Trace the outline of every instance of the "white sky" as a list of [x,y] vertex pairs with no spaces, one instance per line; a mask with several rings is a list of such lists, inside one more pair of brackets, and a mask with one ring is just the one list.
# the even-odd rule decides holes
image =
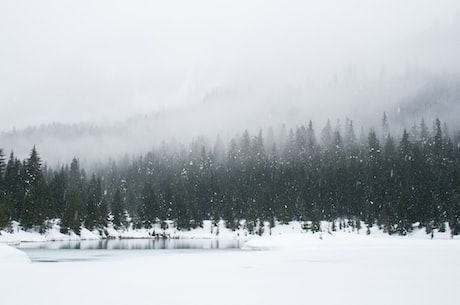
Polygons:
[[209,91],[224,87],[250,88],[256,90],[293,85],[306,80],[329,81],[335,73],[341,73],[350,63],[369,73],[377,73],[383,64],[389,71],[401,69],[415,54],[401,53],[386,56],[386,50],[436,27],[450,25],[460,14],[460,1],[388,0],[260,1],[139,1],[37,1],[5,0],[0,2],[0,131],[56,121],[67,122],[114,120],[171,106],[176,107],[201,100]]

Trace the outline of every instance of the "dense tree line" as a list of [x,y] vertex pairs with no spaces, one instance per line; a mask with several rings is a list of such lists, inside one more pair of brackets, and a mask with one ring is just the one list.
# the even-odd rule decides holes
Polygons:
[[460,138],[458,133],[452,136],[437,118],[432,129],[428,128],[424,121],[396,137],[391,136],[385,115],[379,133],[372,129],[357,138],[352,121],[347,120],[342,128],[339,124],[333,129],[329,121],[317,137],[312,123],[287,131],[283,126],[276,137],[271,129],[265,139],[261,131],[253,137],[247,130],[226,144],[219,139],[211,145],[201,138],[187,147],[176,143],[166,144],[144,156],[100,167],[88,176],[75,157],[69,165],[54,170],[44,166],[34,146],[27,160],[19,161],[12,152],[8,159],[0,150],[0,227],[6,227],[12,220],[20,222],[23,227],[46,229],[51,219],[59,218],[64,232],[72,230],[78,234],[82,225],[89,229],[104,229],[111,221],[116,228],[124,228],[130,225],[148,228],[165,220],[173,220],[178,228],[185,229],[200,226],[205,219],[224,220],[228,228],[236,229],[243,219],[248,231],[253,231],[262,221],[269,221],[272,226],[277,221],[286,222],[293,220],[308,222],[313,231],[320,220],[352,219],[364,221],[368,226],[377,225],[389,233],[408,234],[416,223],[430,234],[433,229],[446,230],[445,223],[449,224],[452,234],[460,234]]

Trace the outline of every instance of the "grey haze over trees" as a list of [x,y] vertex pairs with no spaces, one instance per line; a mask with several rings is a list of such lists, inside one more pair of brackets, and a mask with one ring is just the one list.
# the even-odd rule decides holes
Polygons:
[[14,150],[23,160],[34,144],[41,148],[41,154],[50,164],[64,163],[73,157],[65,151],[78,155],[83,164],[88,159],[104,159],[126,153],[143,153],[173,137],[182,142],[203,135],[213,139],[218,132],[227,142],[237,130],[247,129],[253,132],[286,123],[293,129],[311,119],[319,125],[351,117],[366,129],[379,122],[384,111],[393,122],[398,121],[408,130],[422,116],[429,124],[438,117],[455,129],[455,115],[459,110],[459,46],[457,42],[460,30],[460,3],[456,1],[409,0],[405,1],[330,0],[326,1],[216,1],[207,0],[166,2],[141,0],[129,1],[81,1],[74,3],[53,0],[20,2],[7,0],[0,3],[0,37],[3,45],[0,51],[0,128],[3,132],[0,141],[6,153]]

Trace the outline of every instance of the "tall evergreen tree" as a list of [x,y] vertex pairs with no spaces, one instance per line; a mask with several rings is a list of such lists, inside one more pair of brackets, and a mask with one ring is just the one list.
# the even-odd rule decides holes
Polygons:
[[2,148],[0,148],[0,190],[3,190],[3,184],[6,166],[5,160],[5,156]]
[[366,173],[367,171],[366,184],[366,217],[365,221],[369,224],[374,223],[377,218],[377,213],[382,207],[382,202],[383,200],[382,195],[381,172],[382,174],[381,153],[380,144],[375,132],[372,128],[368,137],[367,162],[367,166]]
[[6,228],[8,225],[9,221],[4,204],[4,199],[0,197],[0,230]]
[[123,228],[126,222],[126,217],[125,210],[122,197],[121,192],[119,188],[116,189],[116,190],[113,198],[111,207],[112,221],[114,228],[118,229]]
[[35,226],[42,226],[46,217],[46,213],[45,209],[46,203],[45,204],[46,196],[46,187],[44,177],[42,171],[42,166],[41,161],[35,146],[34,146],[30,154],[30,156],[24,164],[24,183],[25,187],[24,200],[24,204],[21,217],[21,223],[26,228],[31,228]]
[[89,183],[87,190],[86,216],[84,220],[85,227],[90,230],[92,230],[96,228],[100,228],[106,224],[105,220],[107,216],[107,212],[102,210],[102,215],[100,210],[103,203],[101,182],[100,178],[98,178],[93,174]]
[[3,153],[3,149],[0,148],[0,229],[6,227],[9,221],[9,216],[8,216],[6,207],[5,203],[6,199],[6,195],[4,181],[5,170],[6,166],[5,161],[5,156]]
[[422,119],[420,125],[420,136],[419,141],[422,146],[423,147],[424,147],[428,144],[429,138],[429,133],[428,128],[423,118]]
[[389,135],[390,131],[389,130],[389,126],[387,116],[385,112],[383,113],[382,124],[382,138],[381,136],[382,141],[385,141]]
[[57,218],[62,216],[66,203],[67,198],[69,191],[69,180],[68,167],[67,169],[63,166],[59,171],[55,171],[50,183],[49,182],[52,202],[54,207],[52,215]]
[[321,143],[322,145],[324,150],[329,150],[331,146],[333,143],[333,133],[330,121],[328,120],[325,126],[321,132]]
[[12,220],[20,221],[22,213],[24,201],[24,175],[23,166],[20,160],[14,157],[14,153],[11,153],[6,167],[4,181],[4,189],[5,203],[6,213],[8,217]]
[[81,212],[82,210],[82,206],[78,190],[74,187],[69,190],[69,197],[66,203],[61,220],[61,232],[66,233],[70,232],[71,229],[72,231],[79,236],[82,222]]
[[142,200],[139,213],[140,213],[140,219],[144,228],[152,228],[157,220],[159,207],[157,202],[157,198],[154,190],[152,184],[145,184],[142,194]]

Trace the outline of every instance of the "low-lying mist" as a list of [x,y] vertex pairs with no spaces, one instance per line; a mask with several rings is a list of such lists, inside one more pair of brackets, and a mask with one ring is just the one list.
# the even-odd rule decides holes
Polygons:
[[138,0],[128,2],[108,1],[68,3],[54,0],[28,1],[24,6],[12,1],[0,2],[0,106],[0,147],[8,154],[11,150],[21,159],[27,156],[34,144],[48,165],[67,164],[75,155],[84,164],[142,154],[162,145],[163,141],[187,144],[201,137],[212,143],[219,136],[224,142],[245,130],[255,134],[261,129],[266,134],[270,128],[277,130],[284,124],[287,129],[313,122],[316,132],[320,131],[329,119],[333,126],[340,126],[347,119],[353,120],[357,131],[371,127],[379,128],[384,111],[396,135],[424,119],[429,125],[438,117],[452,128],[458,128],[457,115],[460,109],[460,3],[452,0],[436,3],[428,0],[388,1],[337,1],[212,1],[208,0],[163,2]]
[[311,120],[318,135],[329,120],[333,128],[340,129],[347,119],[353,120],[357,133],[371,127],[380,131],[384,112],[394,135],[398,137],[404,128],[409,130],[423,118],[430,129],[436,117],[448,124],[451,129],[457,129],[459,125],[456,115],[460,110],[460,79],[445,76],[437,77],[430,74],[411,73],[388,79],[376,79],[365,82],[359,82],[353,79],[338,80],[320,88],[314,88],[308,84],[263,91],[231,87],[225,88],[215,88],[197,103],[134,116],[128,119],[110,123],[85,123],[75,124],[55,123],[4,132],[0,134],[0,144],[6,154],[12,151],[20,158],[25,158],[29,154],[31,147],[35,144],[44,161],[52,166],[69,163],[73,157],[77,157],[83,165],[105,162],[110,159],[117,160],[127,156],[134,157],[160,147],[164,142],[187,146],[197,139],[213,144],[218,137],[226,143],[233,137],[247,130],[252,134],[257,134],[260,129],[265,135],[273,130],[277,133],[283,125],[286,130],[307,124]]

